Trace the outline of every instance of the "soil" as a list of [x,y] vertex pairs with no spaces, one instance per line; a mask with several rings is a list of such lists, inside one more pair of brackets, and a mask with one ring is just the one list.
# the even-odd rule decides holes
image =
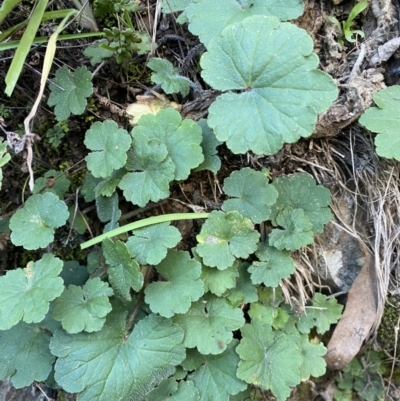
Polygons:
[[[149,205],[144,209],[135,208],[130,204],[120,204],[124,218],[141,218],[163,213],[192,211],[194,207],[209,211],[219,208],[224,199],[221,190],[222,181],[234,170],[248,166],[258,169],[269,167],[272,177],[307,170],[320,183],[331,189],[338,206],[345,193],[353,193],[354,184],[360,190],[354,201],[365,211],[349,239],[353,248],[355,235],[373,257],[392,251],[393,255],[386,262],[385,269],[374,265],[376,302],[378,312],[368,340],[378,348],[383,341],[376,341],[380,319],[383,314],[387,295],[396,294],[400,269],[395,249],[399,247],[398,239],[389,248],[376,236],[378,221],[371,202],[379,188],[370,189],[374,176],[385,182],[399,171],[399,163],[379,160],[373,150],[373,138],[357,125],[358,117],[373,103],[372,94],[378,90],[400,82],[400,52],[388,50],[384,45],[400,35],[400,2],[396,0],[370,0],[371,5],[356,21],[356,28],[365,32],[365,39],[360,38],[354,43],[339,44],[340,33],[337,27],[326,19],[333,15],[340,21],[346,19],[354,4],[353,0],[304,0],[305,12],[295,23],[309,33],[314,41],[315,51],[320,59],[320,68],[335,78],[340,90],[339,97],[328,111],[319,117],[315,132],[312,137],[284,147],[277,155],[261,158],[249,153],[245,155],[234,155],[224,145],[218,148],[223,167],[216,176],[208,172],[193,173],[187,181],[173,185],[169,199]],[[35,133],[43,138],[34,145],[34,175],[39,176],[50,169],[65,171],[73,184],[68,202],[74,204],[76,191],[81,185],[86,172],[84,161],[87,152],[82,139],[93,121],[115,120],[122,128],[130,129],[124,110],[139,96],[152,95],[157,88],[153,88],[149,78],[149,70],[145,68],[146,56],[134,56],[130,66],[119,65],[114,61],[106,62],[97,70],[93,80],[95,92],[89,101],[88,111],[82,116],[75,116],[68,120],[68,131],[57,148],[52,146],[44,133],[56,123],[53,111],[45,104],[50,93],[46,92],[34,122]],[[159,21],[156,34],[157,49],[154,55],[170,60],[185,75],[199,86],[199,91],[184,98],[176,96],[172,100],[181,104],[183,116],[197,120],[207,115],[207,109],[218,94],[210,90],[200,78],[199,58],[204,48],[185,28],[176,24],[172,16],[166,16]],[[39,77],[46,47],[39,45],[31,51],[12,97],[3,96],[0,100],[0,116],[5,130],[18,132],[39,90]],[[26,154],[12,154],[12,160],[3,169],[3,182],[0,194],[0,205],[2,216],[11,216],[29,195],[27,187]],[[89,42],[86,38],[72,42],[61,42],[57,50],[54,68],[67,64],[72,70],[84,64],[90,71],[94,69],[82,52]],[[332,400],[335,373],[329,373],[316,383],[303,384],[295,390],[291,400]],[[0,274],[23,265],[36,255],[11,246],[8,233],[0,233]],[[58,231],[55,245],[65,260],[85,261],[85,255],[74,252],[76,245],[84,240],[79,235],[66,246],[62,245],[69,233]],[[189,250],[193,245],[200,224],[195,221],[183,221],[178,224],[183,237],[182,249]],[[152,30],[155,13],[155,1],[143,2],[143,18],[136,21],[140,29]],[[4,79],[13,57],[13,51],[4,51],[0,60],[0,93],[4,93],[5,86]],[[29,8],[23,2],[11,20],[5,22],[4,30],[27,17]],[[393,227],[399,222],[398,212],[389,206],[383,212],[391,215]],[[79,207],[90,216],[96,216],[92,206],[80,200]],[[340,207],[334,208],[337,223],[344,224]],[[100,234],[102,227],[92,225],[93,236]],[[53,30],[52,23],[46,23],[42,29]],[[393,344],[385,347],[391,356]],[[98,24],[101,29],[107,21],[99,20]],[[394,395],[399,389],[392,385],[391,390]],[[299,261],[309,256],[298,255]],[[387,193],[385,184],[380,193]],[[70,26],[71,33],[77,27]],[[394,172],[388,179],[388,171]]]

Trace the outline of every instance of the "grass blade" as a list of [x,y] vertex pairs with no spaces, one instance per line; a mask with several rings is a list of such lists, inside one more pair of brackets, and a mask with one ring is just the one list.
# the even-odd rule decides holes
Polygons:
[[205,219],[208,217],[209,213],[174,213],[170,214],[149,217],[123,226],[107,232],[81,244],[81,248],[82,250],[103,241],[106,238],[110,238],[127,232],[136,229],[155,224],[177,220]]
[[[71,10],[69,9],[64,9],[66,10],[61,10],[49,11],[44,13],[42,18],[42,22],[55,19],[59,19],[63,18],[67,15],[68,15]],[[0,42],[6,39],[12,35],[15,32],[23,28],[28,24],[29,20],[28,19],[12,27],[0,34]]]
[[[103,37],[106,35],[102,32],[85,32],[87,33],[73,34],[59,35],[57,40],[70,40],[87,38],[94,37]],[[12,41],[4,43],[0,43],[0,51],[11,50],[9,49],[17,48],[20,42],[19,40],[14,40],[16,41]],[[47,36],[45,37],[37,37],[34,39],[32,44],[40,44],[49,42],[49,37]]]
[[21,0],[4,0],[4,1],[0,9],[0,24],[2,23],[7,16],[17,4],[21,2]]
[[20,41],[20,43],[16,51],[11,64],[7,73],[5,80],[7,86],[5,92],[9,96],[11,96],[22,69],[24,63],[28,53],[30,50],[32,43],[42,19],[44,13],[48,3],[48,0],[39,0],[34,10],[30,19],[27,27]]

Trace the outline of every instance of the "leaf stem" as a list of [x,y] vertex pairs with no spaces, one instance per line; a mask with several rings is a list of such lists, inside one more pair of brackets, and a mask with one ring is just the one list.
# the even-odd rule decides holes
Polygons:
[[177,220],[202,219],[206,219],[209,214],[207,213],[174,213],[158,216],[154,216],[131,223],[115,229],[105,233],[81,244],[80,246],[82,250],[101,242],[106,238],[110,238],[133,230],[155,224]]
[[150,274],[152,270],[152,267],[148,266],[145,273],[144,282],[137,299],[137,302],[134,308],[131,313],[130,313],[126,322],[125,331],[125,337],[127,336],[133,323],[137,313],[140,309],[144,298],[144,292],[147,286],[148,282],[150,278]]

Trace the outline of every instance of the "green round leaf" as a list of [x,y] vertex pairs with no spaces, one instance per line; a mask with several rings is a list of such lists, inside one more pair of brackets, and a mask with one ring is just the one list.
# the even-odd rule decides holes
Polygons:
[[[284,311],[280,308],[264,305],[258,302],[255,302],[250,305],[250,309],[248,313],[252,320],[257,320],[261,322],[270,326],[274,326],[274,320],[279,316],[279,311]],[[287,322],[289,319],[289,315],[286,313],[285,321]]]
[[236,211],[226,213],[219,211],[212,211],[203,225],[201,231],[196,237],[198,244],[195,251],[203,258],[204,264],[211,267],[216,267],[221,270],[223,270],[233,265],[236,258],[246,258],[256,250],[259,237],[259,233],[255,231],[252,223],[249,219],[245,219],[241,214]]
[[185,315],[176,315],[172,318],[173,322],[177,324],[184,329],[185,335],[184,343],[187,348],[192,348],[197,347],[198,351],[203,354],[219,354],[223,352],[234,336],[232,332],[243,326],[245,322],[242,310],[238,308],[234,308],[223,298],[210,297],[206,302],[201,300],[192,304],[190,309]]
[[50,254],[45,254],[39,261],[33,262],[29,262],[26,268],[22,269],[20,268],[8,271],[6,275],[0,277],[0,330],[7,330],[23,319],[27,323],[34,323],[41,322],[44,318],[49,309],[49,303],[61,294],[64,288],[62,278],[58,276],[62,269],[63,265],[62,261]]
[[205,292],[210,292],[218,296],[222,296],[227,289],[233,289],[236,285],[236,280],[239,275],[238,269],[238,262],[235,262],[233,265],[224,270],[217,269],[204,265],[202,267],[202,271],[201,278],[204,283],[204,288]]
[[176,246],[182,238],[181,234],[177,228],[168,224],[170,223],[162,223],[149,226],[134,230],[133,235],[129,237],[126,245],[132,257],[139,263],[143,265],[146,264],[155,265],[161,262],[167,254],[167,250]]
[[325,374],[326,370],[326,363],[323,357],[326,354],[327,350],[322,344],[314,344],[310,343],[307,335],[302,335],[300,344],[302,352],[303,359],[303,363],[300,369],[300,372],[302,381],[307,380],[310,376],[315,377],[319,377]]
[[185,349],[182,343],[183,337],[183,330],[169,320],[157,316],[151,315],[138,322],[128,336],[125,331],[126,313],[114,309],[107,317],[106,322],[102,329],[94,333],[87,333],[69,334],[60,329],[55,332],[50,344],[51,353],[58,357],[55,367],[55,378],[58,384],[70,393],[79,393],[78,401],[115,401],[142,400],[148,392],[163,379],[174,373],[174,368],[185,359]]
[[216,355],[198,355],[202,365],[189,375],[188,378],[193,381],[200,392],[200,401],[212,400],[229,401],[231,396],[247,388],[247,384],[238,378],[236,374],[239,358],[235,351],[238,341],[234,338],[223,353]]
[[309,217],[305,215],[303,209],[294,209],[287,207],[276,216],[276,224],[283,229],[273,229],[269,235],[269,245],[273,246],[279,250],[295,251],[314,242],[313,235],[313,226]]
[[134,171],[125,175],[118,185],[123,191],[125,198],[133,203],[143,207],[151,200],[156,202],[169,196],[169,184],[174,178],[175,166],[168,154],[166,145],[157,139],[150,139],[145,135],[136,133],[134,140],[134,145],[132,155],[132,161],[127,168]]
[[83,287],[72,285],[65,289],[61,296],[55,300],[55,306],[53,310],[52,315],[55,320],[61,321],[63,328],[69,333],[78,333],[82,331],[91,332],[100,330],[105,322],[105,316],[110,312],[112,308],[108,298],[113,295],[113,290],[109,288],[108,283],[102,282],[98,277],[87,281]]
[[88,168],[94,177],[99,177],[107,178],[112,172],[124,166],[127,160],[127,152],[130,147],[132,140],[126,130],[119,128],[115,122],[111,120],[107,120],[103,122],[95,122],[86,133],[84,143],[86,147],[92,151],[86,158]]
[[148,62],[147,66],[155,72],[151,75],[151,79],[154,83],[159,84],[166,94],[180,93],[185,97],[189,92],[191,83],[189,79],[180,75],[178,70],[173,66],[171,62],[165,59],[157,58],[151,58]]
[[121,241],[117,241],[114,243],[111,239],[107,238],[102,243],[102,250],[107,263],[110,267],[108,270],[110,284],[119,298],[127,300],[131,300],[131,289],[138,291],[142,288],[144,279],[137,262],[131,258],[131,256],[125,243]]
[[60,227],[65,224],[69,216],[68,209],[64,201],[62,201],[54,194],[49,192],[42,195],[39,194],[33,195],[25,202],[24,206],[15,213],[10,220],[11,240],[14,245],[21,246],[29,250],[44,248],[54,240],[54,229]]
[[29,325],[23,322],[21,322],[9,330],[0,330],[0,380],[6,380],[11,377],[11,381],[14,387],[18,389],[31,385],[35,381],[40,382],[46,380],[50,374],[55,357],[51,353],[49,349],[50,337],[47,333],[35,325]]
[[186,14],[190,21],[189,30],[194,34],[198,36],[202,42],[207,46],[212,38],[227,26],[234,23],[239,22],[253,15],[274,15],[285,21],[299,17],[303,12],[303,4],[302,0],[220,0],[216,2],[215,0],[204,0],[200,1],[192,1],[186,10]]
[[64,66],[56,71],[55,77],[50,84],[50,89],[51,93],[48,101],[48,105],[53,106],[55,105],[55,114],[58,121],[67,120],[71,113],[78,116],[84,112],[87,104],[86,98],[90,96],[93,92],[93,86],[91,81],[92,75],[85,66],[78,67],[73,74],[66,66]]
[[238,367],[237,376],[248,383],[268,389],[277,397],[278,401],[285,401],[290,394],[290,387],[298,384],[301,380],[300,369],[303,360],[296,343],[289,335],[284,334],[275,334],[269,325],[263,324],[259,320],[254,320],[251,324],[247,324],[241,329],[242,335],[242,339],[236,351],[239,355],[241,360]]
[[[208,50],[201,58],[202,78],[215,89],[223,91],[241,91],[237,93],[229,92],[218,97],[209,110],[208,123],[220,141],[226,141],[228,147],[235,153],[244,153],[249,150],[261,155],[269,155],[277,153],[285,142],[294,143],[301,137],[307,137],[312,134],[318,113],[325,111],[337,96],[337,88],[331,77],[323,72],[316,69],[319,61],[317,56],[312,52],[313,42],[306,32],[292,24],[279,22],[279,18],[266,16],[252,16],[239,23],[229,25],[209,43]],[[232,119],[232,110],[235,115]]]
[[275,202],[278,196],[276,189],[271,185],[268,184],[268,179],[263,173],[255,171],[249,168],[245,168],[238,171],[234,171],[224,182],[224,193],[235,199],[228,199],[223,203],[222,208],[225,212],[237,210],[243,216],[250,219],[255,223],[260,223],[269,219],[271,211],[271,207]]
[[316,184],[315,180],[309,175],[305,173],[299,173],[291,176],[278,178],[272,183],[278,192],[278,199],[272,207],[271,219],[274,225],[279,225],[277,218],[278,214],[287,207],[294,209],[302,209],[304,213],[310,220],[312,224],[312,229],[314,233],[322,233],[325,224],[331,220],[333,215],[327,206],[329,205],[331,197],[328,189]]
[[145,136],[150,139],[156,139],[166,146],[168,154],[175,167],[175,173],[174,178],[177,180],[184,180],[189,176],[190,170],[198,166],[203,162],[204,158],[201,147],[202,137],[201,129],[197,123],[189,119],[182,120],[181,116],[178,111],[172,108],[166,108],[158,112],[157,115],[147,114],[141,117],[137,126],[133,127],[132,134],[135,142],[138,135]]
[[201,268],[200,263],[195,260],[191,259],[188,252],[169,250],[165,259],[156,266],[156,271],[164,277],[167,281],[159,281],[151,283],[146,287],[145,294],[145,301],[149,304],[150,308],[154,313],[158,313],[162,316],[169,318],[176,314],[184,314],[189,310],[191,303],[198,300],[204,293],[204,283],[200,280]]
[[379,134],[375,138],[376,151],[379,156],[389,158],[393,158],[400,161],[400,118],[398,112],[400,105],[400,86],[395,85],[377,92],[373,95],[373,99],[378,107],[371,107],[365,111],[363,115],[359,118],[359,123],[371,131]]
[[290,252],[280,251],[273,247],[271,247],[264,243],[261,243],[256,254],[260,261],[254,261],[248,270],[251,275],[251,281],[255,284],[263,284],[268,287],[277,287],[283,278],[286,278],[295,272],[295,267],[293,259],[290,256]]
[[331,324],[335,324],[341,318],[343,306],[337,303],[337,299],[333,297],[329,299],[323,294],[317,292],[314,297],[312,307],[307,308],[307,313],[301,316],[298,323],[298,328],[301,333],[309,333],[311,327],[316,326],[318,334],[322,334],[329,330]]

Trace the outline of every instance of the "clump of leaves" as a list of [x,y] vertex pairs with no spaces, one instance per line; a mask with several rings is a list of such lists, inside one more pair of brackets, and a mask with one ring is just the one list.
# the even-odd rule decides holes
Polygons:
[[361,400],[369,401],[376,401],[381,400],[384,392],[384,388],[382,384],[382,379],[380,375],[380,371],[383,363],[384,355],[375,351],[370,350],[363,356],[359,358],[354,358],[343,370],[343,374],[337,376],[336,380],[338,388],[335,391],[334,396],[336,401],[352,401],[354,392]]
[[[283,401],[288,395],[291,387],[313,375],[318,376],[325,372],[325,363],[322,357],[326,350],[322,345],[310,343],[307,335],[314,326],[322,334],[340,317],[341,308],[332,297],[328,302],[322,294],[316,294],[313,304],[307,314],[299,318],[296,312],[283,303],[278,283],[294,273],[294,264],[289,252],[261,242],[253,222],[236,211],[212,211],[197,238],[199,243],[193,251],[194,258],[187,252],[173,250],[182,237],[177,229],[165,223],[134,229],[126,244],[119,240],[104,239],[102,245],[103,265],[106,270],[106,280],[97,277],[64,287],[60,275],[62,262],[50,254],[25,269],[12,270],[0,279],[4,299],[0,307],[0,319],[4,333],[8,330],[31,347],[30,356],[34,359],[40,354],[46,355],[37,369],[22,378],[13,372],[20,369],[18,359],[11,362],[15,352],[6,347],[7,365],[3,378],[11,376],[15,385],[26,385],[28,380],[42,380],[55,358],[55,379],[66,391],[79,393],[79,400],[115,398],[116,388],[123,399],[132,394],[140,399],[172,389],[183,394],[191,394],[208,399],[219,395],[223,400],[247,390],[249,384],[271,390],[279,401]],[[270,184],[265,174],[248,168],[231,174],[224,185],[231,196],[249,198],[242,193],[247,184],[255,182],[268,200],[260,203],[261,213],[275,214],[275,203],[281,195],[287,197],[286,205],[296,204],[305,216],[309,211],[306,196],[312,196],[314,207],[324,205],[326,193],[309,177],[299,173],[289,180]],[[99,218],[105,222],[109,213],[114,214],[118,204],[116,194],[98,203]],[[43,328],[51,327],[51,338],[32,338],[30,329],[26,329],[26,323],[34,324],[40,334]],[[300,184],[312,187],[295,199],[288,194]],[[181,385],[170,377],[176,368],[180,368],[187,384]],[[160,279],[148,282],[143,276],[150,268],[151,263]],[[320,209],[310,214],[310,226],[322,224]],[[61,203],[55,194],[47,192],[29,198],[25,207],[39,195]],[[244,302],[250,305],[250,322],[246,324],[241,306]],[[250,264],[240,262],[255,253],[258,260]],[[233,339],[233,333],[241,329],[241,340]],[[25,297],[35,297],[37,304],[27,303]],[[108,132],[112,140],[115,127],[111,124]],[[18,233],[18,225],[11,224],[12,234]],[[167,150],[169,138],[160,136]],[[17,329],[26,332],[23,338]],[[213,386],[204,385],[213,379]],[[99,383],[108,383],[99,390]],[[108,369],[97,370],[100,365]],[[121,132],[121,139],[128,134]],[[104,142],[101,149],[109,146]],[[20,219],[17,213],[12,218]],[[50,285],[53,291],[45,290]]]
[[[217,174],[221,164],[216,148],[223,142],[235,152],[268,155],[277,152],[283,145],[311,135],[317,114],[327,108],[337,94],[333,79],[317,69],[318,58],[312,51],[312,40],[305,32],[283,20],[297,17],[302,11],[301,0],[291,0],[283,5],[274,1],[242,1],[224,0],[221,4],[205,0],[197,0],[183,6],[193,32],[197,32],[208,49],[201,61],[203,79],[212,87],[223,92],[211,107],[208,119],[197,122],[183,117],[171,107],[137,117],[130,132],[110,120],[94,123],[85,134],[87,175],[81,189],[84,201],[93,203],[97,218],[91,222],[102,234],[83,244],[82,248],[101,242],[101,246],[88,254],[86,263],[64,263],[49,252],[23,269],[11,270],[0,278],[0,366],[0,380],[9,378],[17,387],[48,378],[54,366],[54,381],[66,391],[77,394],[77,401],[162,400],[173,397],[177,400],[240,400],[254,396],[249,389],[256,387],[271,391],[279,401],[285,401],[292,387],[312,376],[321,376],[325,371],[324,346],[308,336],[312,329],[321,334],[339,319],[342,307],[334,300],[317,293],[302,315],[285,303],[280,284],[296,271],[291,252],[311,243],[332,216],[328,208],[330,193],[305,173],[270,180],[268,171],[245,168],[232,172],[223,185],[224,199],[222,209],[210,212],[153,216],[121,226],[121,198],[140,208],[168,197],[173,182],[188,179],[193,171],[205,169]],[[11,241],[28,249],[51,248],[55,230],[71,221],[71,200],[68,196],[69,182],[65,177],[53,186],[46,185],[58,171],[50,171],[37,179],[35,192],[10,219]],[[57,71],[50,99],[58,119],[81,113],[92,90],[89,71],[82,67],[73,74],[64,68]],[[167,93],[187,93],[187,82],[168,61],[153,58],[148,65],[154,70],[152,78]],[[135,8],[132,1],[120,0],[112,11],[124,14],[120,27],[110,30],[108,39],[135,46],[139,43],[127,10]],[[190,252],[179,250],[181,235],[170,221],[191,218],[207,219],[196,234],[197,245]],[[262,242],[257,225],[266,222],[273,229]],[[102,59],[105,54],[93,49],[88,53],[94,63]],[[113,4],[107,0],[97,0],[97,12]],[[27,372],[26,359],[39,362]],[[7,336],[14,336],[9,346],[4,346]]]
[[103,33],[106,39],[98,41],[85,49],[84,54],[91,59],[91,64],[95,65],[110,57],[114,56],[117,63],[122,65],[125,69],[129,70],[132,63],[132,57],[134,53],[141,55],[147,54],[152,48],[150,35],[145,31],[138,31],[135,27],[132,21],[131,15],[136,12],[140,11],[142,7],[133,0],[96,0],[94,4],[94,15],[107,19],[111,16],[115,18],[118,22],[117,26],[111,26],[107,23],[107,27],[103,29]]
[[199,166],[204,160],[201,147],[202,137],[201,128],[193,121],[189,119],[182,119],[179,113],[171,108],[160,110],[156,116],[149,114],[142,117],[136,127],[132,129],[133,147],[130,153],[125,167],[129,172],[123,176],[118,185],[123,191],[125,197],[131,202],[143,207],[150,199],[155,202],[169,196],[169,185],[172,180],[182,180],[188,177],[191,169]]
[[66,131],[65,126],[57,124],[53,127],[51,128],[46,131],[45,135],[48,141],[54,148],[58,148],[61,144],[62,140],[65,136]]
[[[291,387],[310,375],[317,377],[325,373],[325,362],[321,357],[325,354],[326,350],[322,344],[311,344],[306,335],[302,334],[296,329],[297,317],[279,308],[280,301],[268,289],[260,293],[260,302],[251,305],[250,314],[252,321],[241,328],[242,336],[237,352],[241,359],[238,366],[237,374],[239,378],[263,388],[270,389],[279,401],[284,400],[289,396]],[[273,365],[273,369],[268,368]]]
[[105,28],[104,31],[106,37],[110,43],[107,45],[100,45],[107,50],[111,51],[116,54],[116,61],[120,64],[131,61],[132,57],[132,53],[145,54],[151,50],[150,38],[146,32],[138,32],[132,26],[125,29],[122,29],[115,27],[111,29]]

